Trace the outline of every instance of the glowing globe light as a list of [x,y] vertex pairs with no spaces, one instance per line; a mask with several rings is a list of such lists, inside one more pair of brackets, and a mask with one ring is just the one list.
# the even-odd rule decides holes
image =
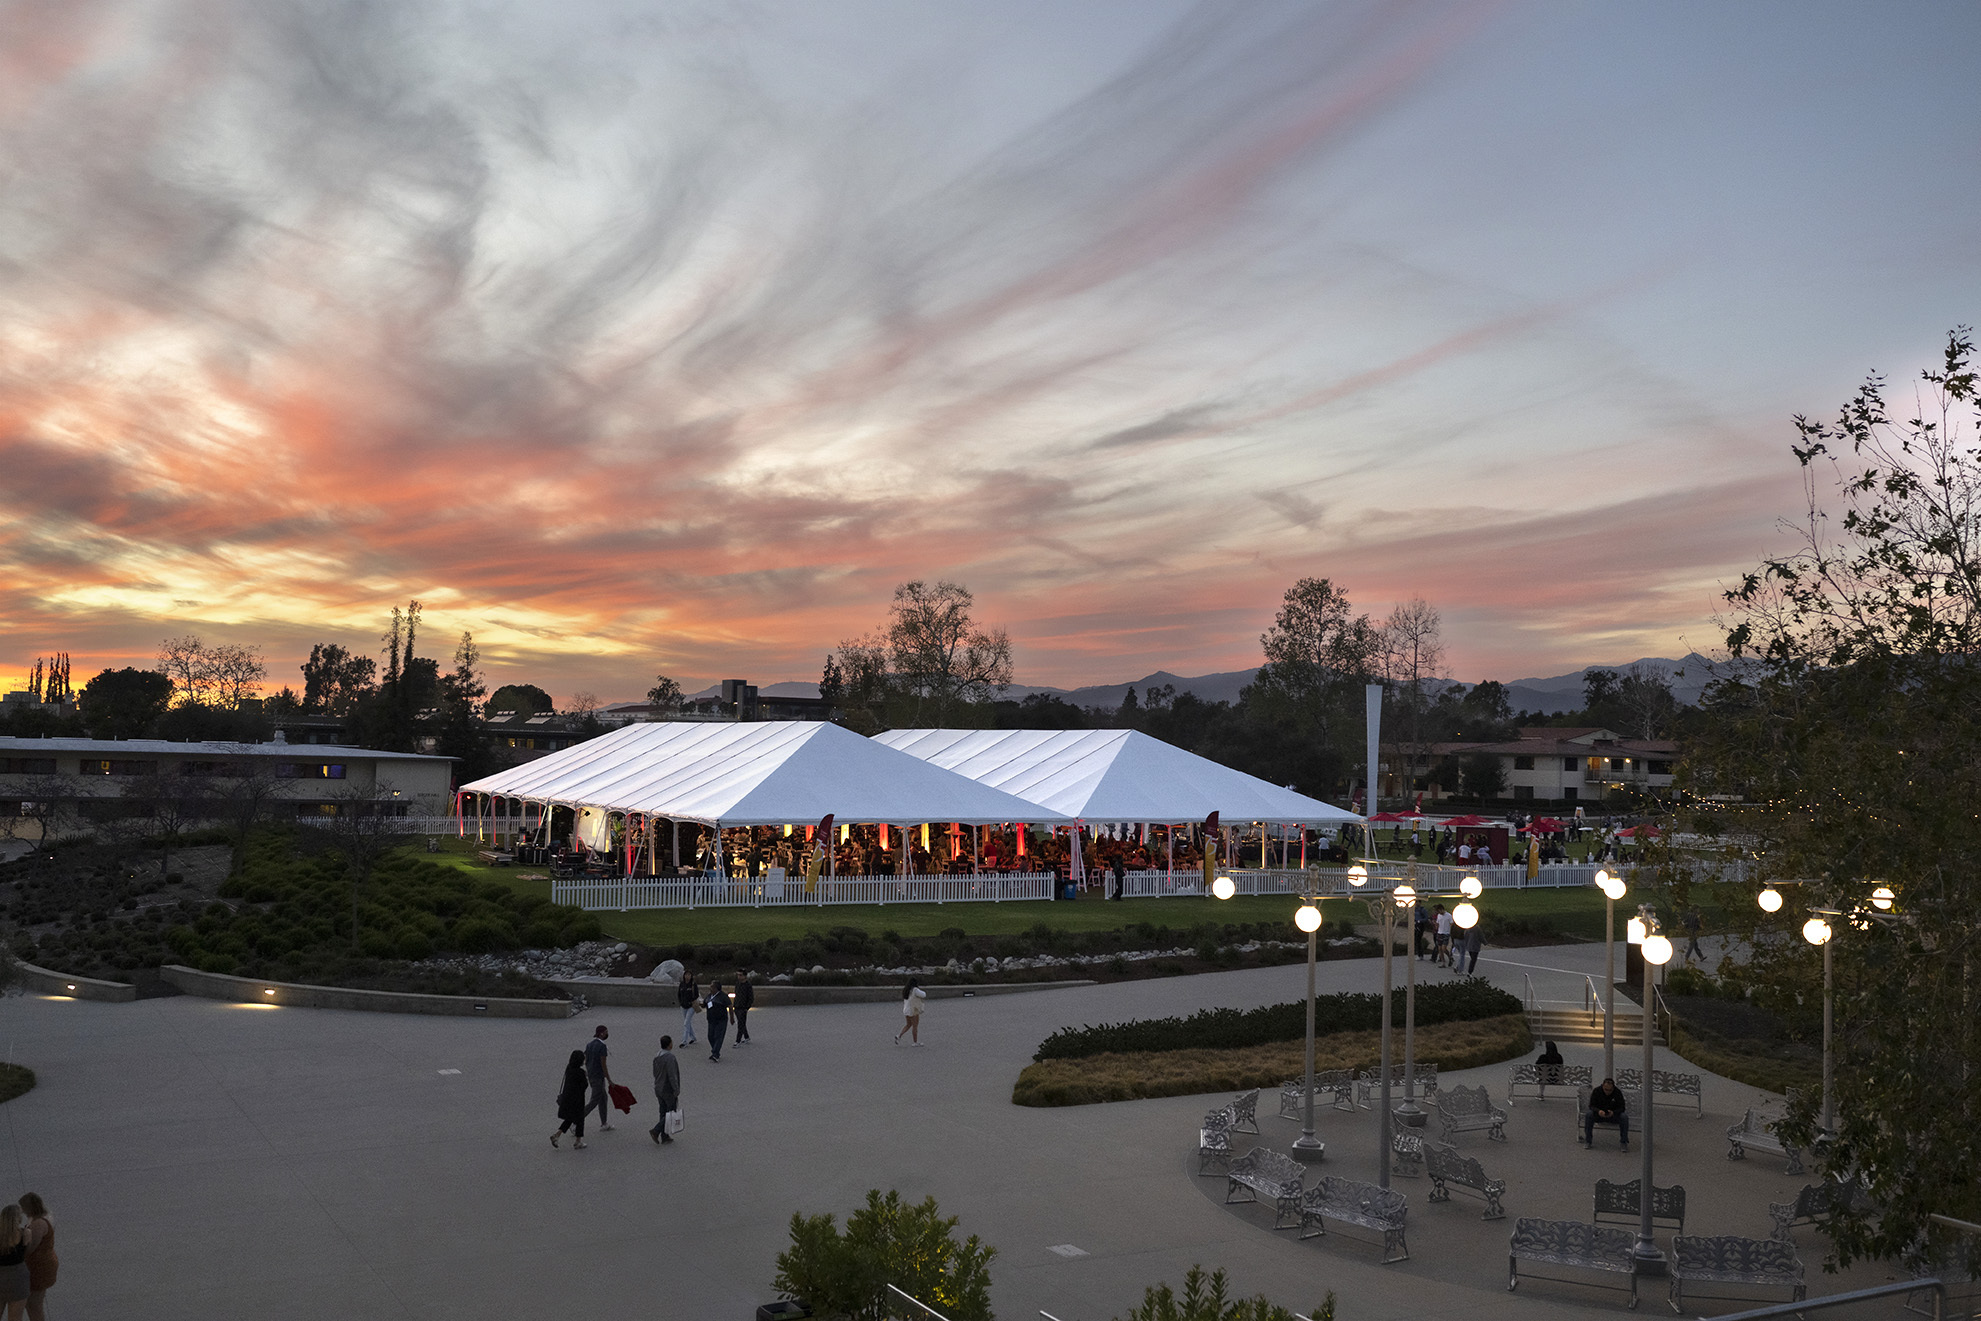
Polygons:
[[1222,900],[1229,900],[1236,894],[1235,882],[1228,876],[1218,876],[1212,886],[1212,892],[1215,898]]
[[1669,962],[1673,954],[1673,946],[1667,938],[1661,935],[1652,935],[1643,942],[1642,955],[1649,964],[1661,966]]
[[1479,919],[1479,911],[1471,902],[1461,902],[1453,910],[1452,917],[1454,922],[1458,927],[1468,930],[1475,926]]
[[1647,935],[1647,927],[1642,917],[1631,917],[1627,924],[1627,940],[1629,944],[1643,945]]
[[1414,905],[1416,898],[1414,887],[1408,884],[1401,884],[1395,888],[1393,895],[1398,907],[1409,908]]
[[1891,888],[1884,886],[1878,886],[1872,893],[1871,902],[1874,907],[1882,911],[1891,909],[1895,900],[1895,894]]
[[1360,887],[1366,885],[1368,878],[1368,873],[1364,866],[1358,864],[1350,867],[1347,872],[1347,877],[1351,886]]
[[1322,913],[1316,905],[1306,904],[1297,910],[1294,919],[1296,926],[1302,931],[1310,934],[1319,930],[1322,924]]
[[1621,877],[1612,875],[1605,870],[1599,870],[1595,875],[1594,880],[1599,889],[1611,900],[1621,899],[1626,891],[1626,885]]
[[1821,946],[1829,942],[1833,934],[1830,924],[1821,917],[1812,917],[1803,926],[1802,933],[1806,941],[1813,945]]
[[1783,899],[1779,891],[1771,887],[1760,892],[1758,899],[1759,905],[1763,911],[1770,913],[1778,912],[1782,907]]
[[1461,893],[1468,899],[1475,899],[1481,897],[1483,890],[1483,884],[1477,876],[1467,876],[1460,883],[1459,888]]

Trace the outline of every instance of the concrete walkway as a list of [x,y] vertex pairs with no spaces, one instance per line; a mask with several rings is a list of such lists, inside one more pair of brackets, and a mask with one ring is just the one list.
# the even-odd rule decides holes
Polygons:
[[[1305,969],[1285,967],[931,1004],[921,1050],[889,1043],[900,1019],[892,1004],[755,1009],[752,1043],[709,1063],[704,1046],[681,1052],[687,1130],[678,1146],[655,1148],[648,1061],[662,1032],[679,1033],[678,1011],[604,1008],[567,1022],[485,1021],[228,1005],[185,997],[112,1006],[25,995],[0,1001],[0,1043],[41,1077],[36,1091],[0,1108],[7,1175],[48,1198],[59,1228],[64,1273],[50,1300],[56,1317],[473,1318],[586,1314],[712,1320],[749,1317],[769,1286],[793,1211],[847,1213],[874,1187],[928,1196],[1000,1250],[992,1268],[999,1316],[1106,1321],[1194,1263],[1228,1268],[1236,1286],[1305,1310],[1332,1288],[1346,1318],[1567,1316],[1615,1306],[1618,1294],[1540,1284],[1504,1292],[1507,1221],[1485,1224],[1469,1200],[1428,1206],[1426,1181],[1397,1180],[1411,1198],[1411,1263],[1381,1268],[1374,1245],[1346,1233],[1301,1243],[1254,1209],[1222,1206],[1222,1181],[1193,1178],[1196,1120],[1220,1098],[1196,1097],[1052,1110],[1012,1107],[1009,1088],[1041,1038],[1058,1026],[1296,999]],[[1791,1197],[1802,1182],[1765,1157],[1728,1164],[1722,1130],[1757,1093],[1717,1078],[1708,1083],[1706,1119],[1660,1109],[1657,1181],[1686,1183],[1695,1231],[1767,1234],[1766,1201]],[[1508,1184],[1508,1213],[1586,1219],[1594,1179],[1636,1177],[1636,1155],[1574,1145],[1570,1101],[1518,1105],[1504,1146],[1469,1136],[1461,1144]],[[581,1153],[548,1145],[562,1062],[599,1021],[611,1025],[615,1077],[640,1093],[641,1105]],[[1591,946],[1509,951],[1479,969],[1517,991],[1525,971],[1579,987]],[[1318,1117],[1332,1173],[1373,1176],[1375,1119],[1325,1110]],[[1812,1294],[1883,1280],[1884,1273],[1822,1276],[1820,1242],[1802,1230]],[[1323,990],[1372,989],[1379,962],[1322,964]],[[1262,1140],[1284,1146],[1298,1132],[1262,1102]],[[1505,1065],[1458,1077],[1504,1094]],[[1578,1062],[1600,1048],[1563,1047]]]

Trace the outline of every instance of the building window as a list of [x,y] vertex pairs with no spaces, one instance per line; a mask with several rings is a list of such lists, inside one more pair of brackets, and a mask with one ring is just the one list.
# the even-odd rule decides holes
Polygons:
[[1578,768],[1578,759],[1574,757],[1563,757],[1563,770],[1569,772],[1575,772]]
[[1578,799],[1578,788],[1575,786],[1565,786],[1562,791],[1562,795],[1563,799],[1572,801]]
[[278,778],[323,779],[345,779],[345,767],[340,764],[296,763],[278,763],[276,773]]
[[1622,758],[1609,758],[1609,768],[1614,771],[1625,770],[1628,765],[1628,759]]
[[80,763],[79,773],[85,775],[122,776],[138,776],[156,774],[158,762],[153,761],[84,759]]
[[1648,764],[1649,775],[1668,775],[1672,774],[1671,762],[1667,761],[1652,760]]
[[0,773],[15,774],[37,774],[52,775],[56,773],[56,762],[54,758],[20,757],[22,758],[0,758]]
[[1534,788],[1530,785],[1515,785],[1512,790],[1513,798],[1517,800],[1530,800],[1534,798]]
[[1530,755],[1516,755],[1513,759],[1513,769],[1530,771],[1535,769],[1535,758]]

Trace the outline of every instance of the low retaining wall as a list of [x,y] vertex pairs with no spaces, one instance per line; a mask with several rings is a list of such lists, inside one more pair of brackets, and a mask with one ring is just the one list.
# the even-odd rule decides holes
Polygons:
[[24,986],[33,991],[82,999],[117,1003],[134,1002],[137,998],[137,988],[133,985],[71,975],[17,961],[15,967],[19,979]]
[[230,1002],[363,1011],[486,1017],[562,1019],[574,1012],[569,1001],[420,994],[284,983],[208,973],[177,964],[161,968],[162,979],[188,994]]
[[[755,1002],[758,1006],[897,1002],[902,998],[900,985],[860,986],[821,986],[756,983]],[[551,983],[574,995],[582,995],[593,1007],[679,1008],[674,984],[622,981],[558,980]],[[931,1000],[996,995],[1094,985],[1091,979],[974,985],[932,985],[923,988]],[[733,990],[733,984],[725,981],[724,986]]]

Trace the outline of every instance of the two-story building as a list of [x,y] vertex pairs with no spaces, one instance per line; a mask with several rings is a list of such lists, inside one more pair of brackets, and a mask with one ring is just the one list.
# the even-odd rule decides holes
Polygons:
[[1626,738],[1607,728],[1520,728],[1517,739],[1505,742],[1449,742],[1433,744],[1416,759],[1415,778],[1430,800],[1455,795],[1460,786],[1435,782],[1437,767],[1478,753],[1499,758],[1504,786],[1499,797],[1516,801],[1534,800],[1561,803],[1592,803],[1628,789],[1651,792],[1670,788],[1679,746],[1671,740]]
[[64,820],[83,821],[117,813],[116,802],[128,798],[126,787],[138,779],[159,776],[209,780],[223,796],[228,780],[242,780],[245,767],[266,769],[274,783],[270,799],[275,815],[326,816],[353,809],[354,800],[365,799],[365,811],[385,810],[394,815],[441,815],[451,809],[452,758],[317,744],[291,744],[280,734],[275,742],[257,743],[0,737],[0,817],[22,817],[25,803],[53,801]]

